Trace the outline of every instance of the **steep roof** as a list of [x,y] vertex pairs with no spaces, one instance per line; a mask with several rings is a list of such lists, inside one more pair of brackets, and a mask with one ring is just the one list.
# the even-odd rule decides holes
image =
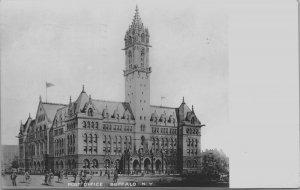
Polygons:
[[130,104],[126,102],[109,101],[103,100],[92,99],[92,102],[95,107],[96,110],[101,114],[104,112],[102,111],[106,111],[110,114],[108,115],[113,115],[116,110],[121,114],[122,114],[127,110],[129,111],[132,117],[133,118],[134,118],[132,112],[131,107],[130,109]]
[[47,115],[49,120],[52,121],[53,121],[53,120],[58,109],[63,107],[67,105],[62,104],[50,103],[43,102],[42,105],[43,103],[43,107]]
[[74,103],[75,109],[75,113],[78,113],[83,109],[85,105],[89,100],[89,98],[87,94],[84,90],[84,87],[83,89],[76,101]]

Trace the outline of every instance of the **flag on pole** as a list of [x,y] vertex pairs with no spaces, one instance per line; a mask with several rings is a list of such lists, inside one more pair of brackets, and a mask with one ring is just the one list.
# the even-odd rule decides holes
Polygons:
[[46,82],[46,88],[48,88],[54,86],[54,84]]
[[162,108],[162,100],[167,98],[165,96],[161,96],[161,105],[160,105]]

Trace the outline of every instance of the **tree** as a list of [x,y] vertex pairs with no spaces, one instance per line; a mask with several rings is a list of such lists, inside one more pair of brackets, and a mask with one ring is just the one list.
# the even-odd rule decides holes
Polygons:
[[202,173],[207,176],[210,177],[215,178],[219,178],[220,175],[228,175],[229,173],[229,159],[226,155],[222,150],[212,149],[208,150],[204,150],[206,151],[202,152]]
[[18,160],[14,159],[11,164],[12,166],[12,168],[19,168],[19,165]]

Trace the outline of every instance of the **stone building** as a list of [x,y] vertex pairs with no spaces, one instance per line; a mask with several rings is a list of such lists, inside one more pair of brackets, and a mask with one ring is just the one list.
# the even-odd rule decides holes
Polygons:
[[137,7],[132,23],[126,32],[124,40],[125,64],[124,76],[125,80],[125,102],[98,100],[88,95],[83,87],[78,97],[75,101],[70,100],[68,105],[48,103],[40,101],[37,114],[34,120],[29,117],[25,125],[21,125],[20,134],[20,152],[23,151],[24,168],[36,171],[40,168],[45,169],[75,171],[85,170],[98,174],[103,174],[117,170],[121,173],[176,173],[201,172],[201,130],[202,124],[196,116],[193,109],[189,108],[183,99],[179,107],[166,107],[150,105],[150,80],[151,70],[149,58],[150,44],[150,37],[149,30],[143,25]]

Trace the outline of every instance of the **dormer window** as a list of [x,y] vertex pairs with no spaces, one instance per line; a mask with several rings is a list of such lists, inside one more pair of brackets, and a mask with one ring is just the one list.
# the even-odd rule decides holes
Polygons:
[[191,122],[191,124],[195,124],[195,119],[196,118],[192,117]]
[[89,108],[88,111],[88,116],[93,116],[93,112],[92,108]]

